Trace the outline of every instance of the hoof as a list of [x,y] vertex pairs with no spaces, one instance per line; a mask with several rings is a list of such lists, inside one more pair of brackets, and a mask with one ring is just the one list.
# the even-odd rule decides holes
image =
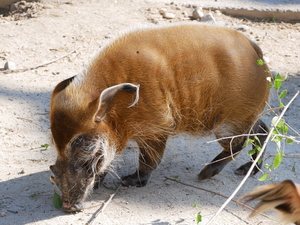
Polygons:
[[198,176],[198,180],[203,180],[208,179],[214,176],[220,172],[221,170],[219,168],[215,167],[213,167],[209,165],[210,166],[207,166],[200,172]]
[[[248,172],[252,164],[252,162],[249,162],[241,166],[233,172],[237,175],[246,175]],[[251,175],[255,175],[259,170],[256,166],[251,173]]]
[[126,176],[122,178],[122,185],[127,187],[132,186],[141,187],[146,185],[149,179],[149,175],[145,176],[141,176],[137,174],[139,173],[134,173],[134,174]]

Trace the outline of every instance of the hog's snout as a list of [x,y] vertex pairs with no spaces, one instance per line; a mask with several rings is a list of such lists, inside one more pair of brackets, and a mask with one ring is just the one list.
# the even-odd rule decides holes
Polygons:
[[83,207],[82,203],[78,203],[72,204],[67,200],[63,200],[62,210],[66,212],[78,212],[82,210],[83,208]]

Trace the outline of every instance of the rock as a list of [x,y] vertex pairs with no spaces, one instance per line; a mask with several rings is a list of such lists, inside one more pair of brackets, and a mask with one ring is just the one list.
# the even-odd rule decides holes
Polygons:
[[43,7],[45,9],[53,9],[53,6],[49,4],[44,4]]
[[187,18],[189,16],[187,12],[183,11],[182,14],[183,16]]
[[214,18],[211,13],[209,13],[207,14],[201,18],[201,22],[210,22],[215,23],[216,22]]
[[111,35],[105,35],[105,38],[108,39],[110,39],[114,37]]
[[162,15],[166,13],[167,13],[167,9],[163,8],[159,10],[159,13]]
[[215,13],[218,15],[222,15],[221,11],[219,10],[215,10]]
[[16,68],[16,64],[14,62],[8,61],[7,61],[4,66],[4,69],[7,70],[15,70]]
[[204,12],[203,14],[202,9],[195,9],[192,14],[192,17],[195,19],[200,19],[204,16]]
[[300,73],[295,74],[298,76],[300,76]]
[[2,217],[6,216],[6,213],[5,212],[1,212],[0,217]]
[[174,19],[175,18],[175,14],[171,13],[164,13],[163,16],[164,18],[169,19]]
[[25,172],[23,168],[20,172],[17,173],[19,174],[25,174]]
[[243,31],[244,32],[248,30],[250,28],[246,25],[242,25],[235,27],[236,30]]

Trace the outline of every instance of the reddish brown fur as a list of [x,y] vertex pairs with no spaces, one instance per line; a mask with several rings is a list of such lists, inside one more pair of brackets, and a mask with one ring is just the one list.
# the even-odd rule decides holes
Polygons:
[[261,186],[255,189],[251,192],[242,197],[240,200],[247,199],[247,202],[254,201],[261,201],[256,205],[255,210],[251,215],[252,216],[258,214],[271,209],[275,209],[282,213],[282,220],[287,223],[294,223],[300,225],[300,185],[293,182],[289,180],[287,180],[280,183]]
[[[183,132],[187,132],[203,136],[212,133],[219,137],[248,133],[264,107],[269,95],[268,81],[266,79],[269,75],[267,66],[257,66],[257,60],[263,57],[259,47],[240,33],[229,29],[211,26],[194,24],[187,24],[151,29],[143,29],[124,35],[106,47],[92,63],[85,74],[76,76],[73,81],[66,81],[55,88],[51,101],[51,130],[57,147],[58,161],[68,160],[68,146],[78,134],[98,134],[105,135],[110,145],[115,146],[117,152],[121,152],[129,140],[133,139],[139,144],[142,156],[139,170],[146,174],[157,166],[162,155],[168,136]],[[107,111],[105,118],[101,121],[95,122],[95,118],[98,114],[99,96],[105,89],[123,83],[129,83],[140,86],[138,105],[128,108],[138,93],[121,91],[115,95]],[[220,171],[211,171],[198,179],[209,178]],[[236,139],[234,146],[240,150],[243,139]],[[229,141],[224,141],[220,144],[225,147],[226,155],[229,151]]]

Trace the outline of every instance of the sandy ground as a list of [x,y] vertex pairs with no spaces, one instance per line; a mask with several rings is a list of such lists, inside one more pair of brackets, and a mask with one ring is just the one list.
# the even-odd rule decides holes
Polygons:
[[[83,70],[85,66],[97,53],[102,46],[121,31],[131,26],[154,23],[161,24],[182,21],[188,21],[193,9],[181,4],[175,5],[151,2],[140,2],[127,0],[121,1],[46,0],[41,3],[34,3],[24,12],[15,12],[7,16],[0,17],[0,69],[6,61],[14,61],[18,69],[34,67],[68,54],[68,56],[46,66],[35,69],[8,73],[0,73],[0,224],[87,224],[102,204],[114,191],[113,187],[120,182],[119,176],[133,172],[137,165],[134,143],[130,143],[123,160],[118,160],[113,171],[107,178],[105,182],[108,188],[104,187],[89,196],[85,204],[87,208],[83,212],[75,214],[67,214],[55,208],[52,202],[54,187],[49,180],[50,175],[49,166],[55,162],[56,152],[50,141],[49,118],[49,101],[52,90],[57,83]],[[183,135],[169,140],[165,157],[158,169],[154,172],[148,185],[142,188],[122,188],[114,197],[103,212],[98,215],[95,224],[151,224],[156,225],[179,224],[196,224],[195,215],[201,211],[204,224],[210,219],[226,199],[222,197],[165,179],[165,177],[175,178],[185,183],[206,189],[228,197],[243,178],[233,174],[233,170],[249,159],[245,151],[233,162],[228,165],[220,174],[209,180],[201,182],[197,181],[197,175],[204,165],[222,150],[217,143],[206,143],[213,138],[199,139]],[[257,41],[270,61],[269,65],[272,71],[290,74],[284,85],[288,92],[285,103],[300,89],[300,65],[299,61],[300,43],[300,23],[260,22],[253,20],[233,18],[216,12],[211,12],[220,25],[235,28],[242,25],[249,26],[244,34]],[[284,159],[283,164],[276,170],[271,173],[270,179],[263,182],[257,181],[261,174],[249,178],[235,199],[258,185],[292,179],[299,182],[299,158],[290,155]],[[274,224],[274,213],[268,213],[269,217],[259,216],[252,219],[248,218],[250,211],[234,203],[230,203],[226,208],[211,224],[223,224]],[[286,120],[296,131],[300,132],[299,115],[300,97],[298,97],[287,112]],[[175,19],[165,20],[158,12],[161,7],[176,15]],[[299,145],[284,146],[286,154],[299,154]],[[270,144],[267,150],[267,162],[271,162],[271,156],[275,154],[274,145]],[[273,115],[268,113],[263,119],[268,123]],[[276,106],[276,100],[270,100],[272,105]],[[49,144],[48,149],[40,146],[45,144]],[[197,207],[192,206],[198,201]],[[294,165],[295,172],[291,171]],[[272,94],[272,99],[277,95]]]

